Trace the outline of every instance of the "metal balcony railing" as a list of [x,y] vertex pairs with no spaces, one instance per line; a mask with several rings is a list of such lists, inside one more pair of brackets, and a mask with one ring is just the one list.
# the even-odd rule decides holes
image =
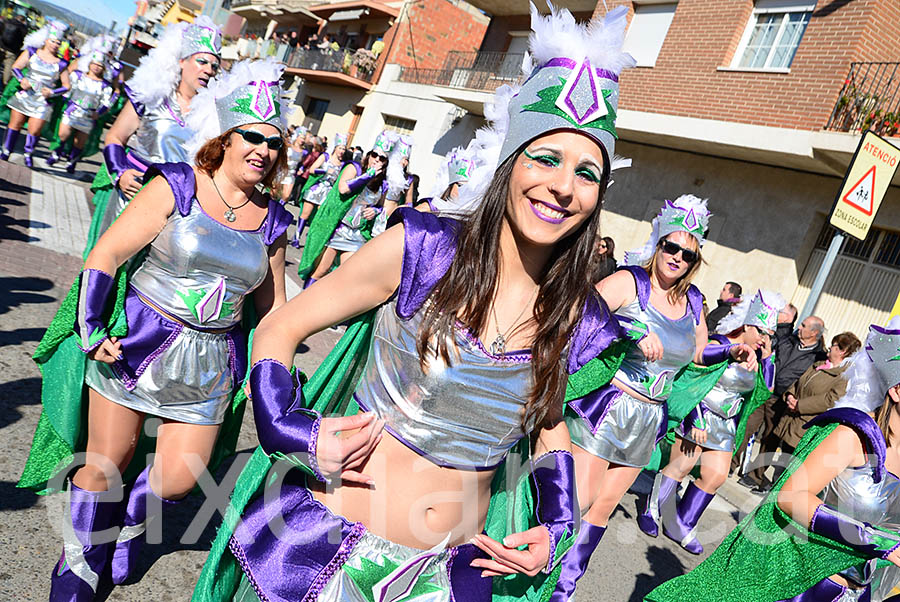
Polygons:
[[515,82],[519,77],[524,54],[514,53],[476,51],[472,52],[451,51],[441,69],[430,69],[402,67],[399,79],[404,82],[483,91],[494,91],[503,84]]
[[824,129],[851,132],[861,132],[869,130],[884,136],[896,136],[900,130],[900,62],[853,62],[831,115]]
[[350,49],[324,50],[316,48],[311,49],[297,48],[287,57],[286,64],[289,68],[294,68],[343,73],[360,80],[371,83],[375,72],[374,67],[370,69],[361,67],[354,62],[355,51]]

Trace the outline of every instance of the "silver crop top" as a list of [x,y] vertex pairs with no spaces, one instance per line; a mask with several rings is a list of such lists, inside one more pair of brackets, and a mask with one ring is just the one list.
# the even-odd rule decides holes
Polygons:
[[386,422],[385,428],[407,446],[441,466],[473,470],[493,469],[504,460],[508,451],[524,436],[521,421],[532,380],[531,356],[529,352],[509,352],[501,359],[491,355],[476,338],[459,328],[455,339],[460,355],[448,366],[438,359],[432,361],[427,375],[420,369],[416,338],[425,309],[420,309],[410,320],[401,320],[396,313],[396,300],[379,308],[374,327],[374,335],[364,374],[355,392],[356,399],[363,409],[373,411]]
[[189,215],[182,216],[177,209],[170,215],[164,228],[151,243],[148,254],[131,279],[132,287],[163,310],[183,321],[199,328],[227,328],[237,323],[241,318],[244,298],[262,283],[268,271],[268,248],[264,241],[264,225],[254,232],[231,229],[206,214],[194,198]]
[[[876,454],[869,454],[866,464],[860,467],[847,467],[827,485],[820,496],[825,503],[851,518],[869,523],[874,526],[896,532],[900,531],[900,478],[885,470],[882,482],[876,483],[874,478],[875,465],[878,461]],[[871,582],[875,573],[876,561],[873,559],[847,569],[840,574],[858,585],[865,585]]]
[[108,105],[113,93],[113,88],[108,82],[102,79],[97,80],[80,71],[76,71],[70,74],[71,87],[67,96],[69,100],[71,109],[73,105],[86,113],[93,112],[103,106]]
[[191,163],[184,145],[194,136],[192,132],[185,124],[174,92],[154,107],[146,107],[140,119],[140,125],[128,141],[128,146],[142,159],[149,163],[167,163],[182,162]]
[[358,196],[354,199],[350,208],[342,219],[342,223],[352,228],[356,229],[361,228],[364,222],[361,214],[365,208],[375,206],[379,204],[381,199],[383,186],[379,187],[377,190],[373,191],[366,185]]
[[43,88],[55,89],[60,75],[60,74],[66,63],[59,62],[48,63],[41,59],[36,52],[30,56],[28,63],[28,73],[25,79],[27,80],[35,92],[40,93]]
[[749,371],[737,363],[729,363],[719,380],[710,391],[703,400],[703,404],[715,414],[723,418],[732,418],[738,415],[741,409],[743,400],[742,395],[754,389],[756,384],[756,374]]
[[695,350],[695,321],[689,306],[686,308],[684,316],[676,320],[668,319],[648,302],[646,309],[641,309],[637,296],[632,302],[616,311],[616,315],[639,321],[646,325],[650,333],[655,333],[659,338],[664,349],[663,357],[655,362],[648,362],[639,348],[630,344],[615,378],[627,386],[653,400],[665,401],[670,394],[676,373],[692,361]]

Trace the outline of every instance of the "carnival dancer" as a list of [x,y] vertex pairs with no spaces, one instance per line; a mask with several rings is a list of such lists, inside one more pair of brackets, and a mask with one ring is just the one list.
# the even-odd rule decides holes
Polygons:
[[[569,400],[566,417],[573,443],[578,479],[579,501],[584,514],[578,541],[564,561],[562,574],[552,601],[568,600],[606,530],[610,515],[650,459],[658,441],[666,433],[666,401],[677,373],[693,361],[699,361],[708,339],[702,315],[702,294],[691,282],[698,272],[702,261],[700,250],[707,234],[710,215],[706,201],[691,195],[682,195],[673,202],[667,201],[653,221],[651,236],[641,249],[626,254],[624,267],[599,283],[597,288],[632,340],[620,358],[617,369],[594,380],[585,395]],[[732,357],[744,362],[750,354],[749,348],[739,344],[731,350]]]
[[194,23],[169,24],[160,36],[158,45],[144,57],[125,86],[129,100],[107,133],[103,151],[105,162],[92,183],[94,211],[85,252],[85,257],[101,235],[140,189],[143,182],[143,174],[151,164],[188,161],[185,145],[194,137],[184,121],[193,98],[199,90],[203,89],[217,72],[222,39],[221,32],[207,16],[201,16]]
[[419,199],[415,205],[417,210],[439,214],[443,212],[452,213],[452,209],[456,208],[456,202],[459,196],[460,189],[469,181],[474,165],[470,151],[457,146],[446,156],[440,167],[433,186],[431,196]]
[[[240,479],[232,502],[243,515],[223,524],[194,595],[199,600],[232,600],[237,589],[245,600],[390,600],[411,599],[485,601],[496,600],[539,599],[552,585],[560,557],[571,543],[578,518],[574,487],[574,467],[562,414],[566,375],[595,357],[621,332],[587,277],[614,145],[618,71],[634,61],[620,51],[627,12],[616,8],[603,21],[579,26],[565,9],[544,18],[532,7],[531,69],[521,88],[502,87],[486,110],[492,129],[480,132],[475,182],[463,189],[475,212],[458,221],[401,207],[392,214],[387,231],[265,320],[255,334],[250,385],[261,448]],[[308,382],[289,371],[297,344],[316,331],[361,313],[368,316],[349,328],[341,347],[370,319],[371,341],[360,344],[365,361],[332,355]],[[507,499],[501,473],[510,469],[508,453],[521,445],[534,460],[522,486],[537,502],[508,524],[506,511],[490,500]],[[304,468],[273,479],[265,452]],[[350,398],[334,400],[337,389],[322,384],[324,372],[345,385]],[[605,109],[602,115],[585,110],[598,103]],[[334,403],[344,416],[327,416]],[[267,519],[279,515],[280,529]],[[259,484],[278,483],[260,492]]]
[[[75,290],[76,308],[68,308],[78,348],[85,354],[84,381],[88,388],[85,458],[68,486],[71,511],[63,528],[65,549],[52,575],[51,600],[91,600],[108,563],[114,584],[122,583],[135,568],[146,525],[174,506],[194,488],[198,471],[212,460],[217,444],[233,446],[243,412],[231,402],[246,373],[246,335],[239,325],[247,303],[253,303],[257,315],[264,316],[284,303],[284,252],[290,215],[279,203],[255,189],[277,182],[285,162],[279,79],[284,67],[272,60],[240,63],[193,100],[189,121],[194,134],[195,168],[185,163],[155,165],[147,171],[149,181],[89,255]],[[160,418],[152,464],[134,453],[147,416]],[[48,457],[53,451],[37,447],[44,437],[39,426],[29,463],[52,468],[59,458]],[[72,405],[81,414],[81,391],[76,399],[44,399],[45,407],[55,418],[67,413],[59,405]],[[142,469],[123,500],[122,476],[133,459]],[[124,264],[137,253],[141,255],[125,282],[118,281]],[[116,319],[108,311],[122,294],[125,300]],[[99,542],[111,530],[119,535]],[[67,425],[53,424],[65,434]]]
[[[722,319],[702,354],[703,367],[691,365],[679,376],[667,401],[672,440],[660,442],[670,448],[668,464],[657,474],[644,510],[636,519],[643,533],[657,537],[661,521],[664,534],[692,554],[700,554],[704,550],[695,533],[701,516],[727,477],[735,448],[736,432],[742,436],[748,416],[770,396],[774,380],[774,365],[771,360],[772,341],[778,317],[786,302],[777,292],[759,290],[751,300],[746,298],[733,307],[729,315]],[[690,483],[681,499],[676,503],[678,486],[699,461],[700,477]],[[731,347],[742,344],[758,353],[741,364],[731,356]]]
[[301,141],[299,135],[295,132],[294,136],[290,140],[287,149],[287,163],[286,174],[281,183],[281,198],[288,202],[292,201],[293,196],[293,192],[297,178],[297,170],[301,159],[302,151]]
[[68,103],[58,127],[59,146],[52,151],[46,161],[47,165],[52,165],[60,159],[69,138],[74,137],[71,149],[68,153],[67,173],[74,173],[76,163],[81,156],[88,137],[96,125],[98,118],[108,111],[118,97],[111,83],[104,78],[106,55],[103,50],[89,50],[79,58],[78,69],[69,74],[71,86],[67,96]]
[[809,421],[807,433],[797,447],[787,470],[761,504],[737,526],[713,554],[691,572],[662,584],[646,597],[655,602],[702,599],[707,591],[716,591],[716,600],[741,602],[788,601],[881,602],[900,579],[900,437],[900,318],[894,318],[886,329],[872,324],[863,349],[853,356],[846,374],[848,381],[847,392],[832,409]]
[[67,24],[57,21],[48,21],[44,27],[26,37],[24,43],[25,49],[15,61],[12,67],[13,74],[18,81],[20,88],[6,103],[10,111],[9,123],[0,153],[0,159],[7,160],[14,149],[20,131],[27,119],[28,123],[24,152],[24,163],[29,168],[33,166],[33,152],[44,124],[51,117],[53,110],[51,99],[61,96],[68,91],[69,85],[68,62],[56,56],[67,28]]
[[383,202],[382,209],[376,217],[372,229],[372,236],[376,236],[384,232],[389,215],[399,206],[404,205],[412,206],[412,186],[413,178],[408,172],[409,157],[412,149],[412,139],[406,136],[398,135],[388,158],[388,165],[386,171],[387,190]]
[[382,208],[388,185],[386,175],[389,155],[395,141],[392,132],[384,132],[377,137],[372,150],[365,155],[363,165],[349,163],[342,168],[336,185],[332,186],[311,224],[298,271],[308,286],[329,272],[336,258],[357,251],[372,235],[374,219]]
[[314,213],[324,201],[337,180],[344,165],[350,162],[352,158],[347,151],[347,134],[337,133],[335,137],[335,146],[330,153],[324,153],[313,166],[312,174],[303,185],[299,193],[299,198],[302,205],[297,227],[294,238],[291,243],[295,248],[299,248],[300,238],[307,223],[312,217]]

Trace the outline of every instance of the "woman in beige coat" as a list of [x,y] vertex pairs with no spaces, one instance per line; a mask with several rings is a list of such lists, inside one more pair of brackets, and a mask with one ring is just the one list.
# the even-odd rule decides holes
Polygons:
[[784,400],[788,407],[787,413],[781,418],[774,432],[781,440],[781,450],[791,454],[806,431],[804,426],[809,420],[833,407],[836,401],[845,394],[847,383],[843,375],[849,364],[844,360],[860,349],[861,343],[855,335],[848,331],[835,336],[827,355],[827,360],[818,362],[806,370],[787,390],[784,395]]

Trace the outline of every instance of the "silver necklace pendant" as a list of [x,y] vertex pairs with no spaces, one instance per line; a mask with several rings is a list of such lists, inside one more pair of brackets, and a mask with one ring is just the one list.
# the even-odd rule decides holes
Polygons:
[[498,332],[497,336],[491,344],[490,347],[491,354],[496,356],[500,356],[505,354],[506,346],[506,342],[505,338],[502,334]]
[[235,222],[236,220],[236,216],[233,210],[229,207],[224,214],[225,219],[229,222]]

